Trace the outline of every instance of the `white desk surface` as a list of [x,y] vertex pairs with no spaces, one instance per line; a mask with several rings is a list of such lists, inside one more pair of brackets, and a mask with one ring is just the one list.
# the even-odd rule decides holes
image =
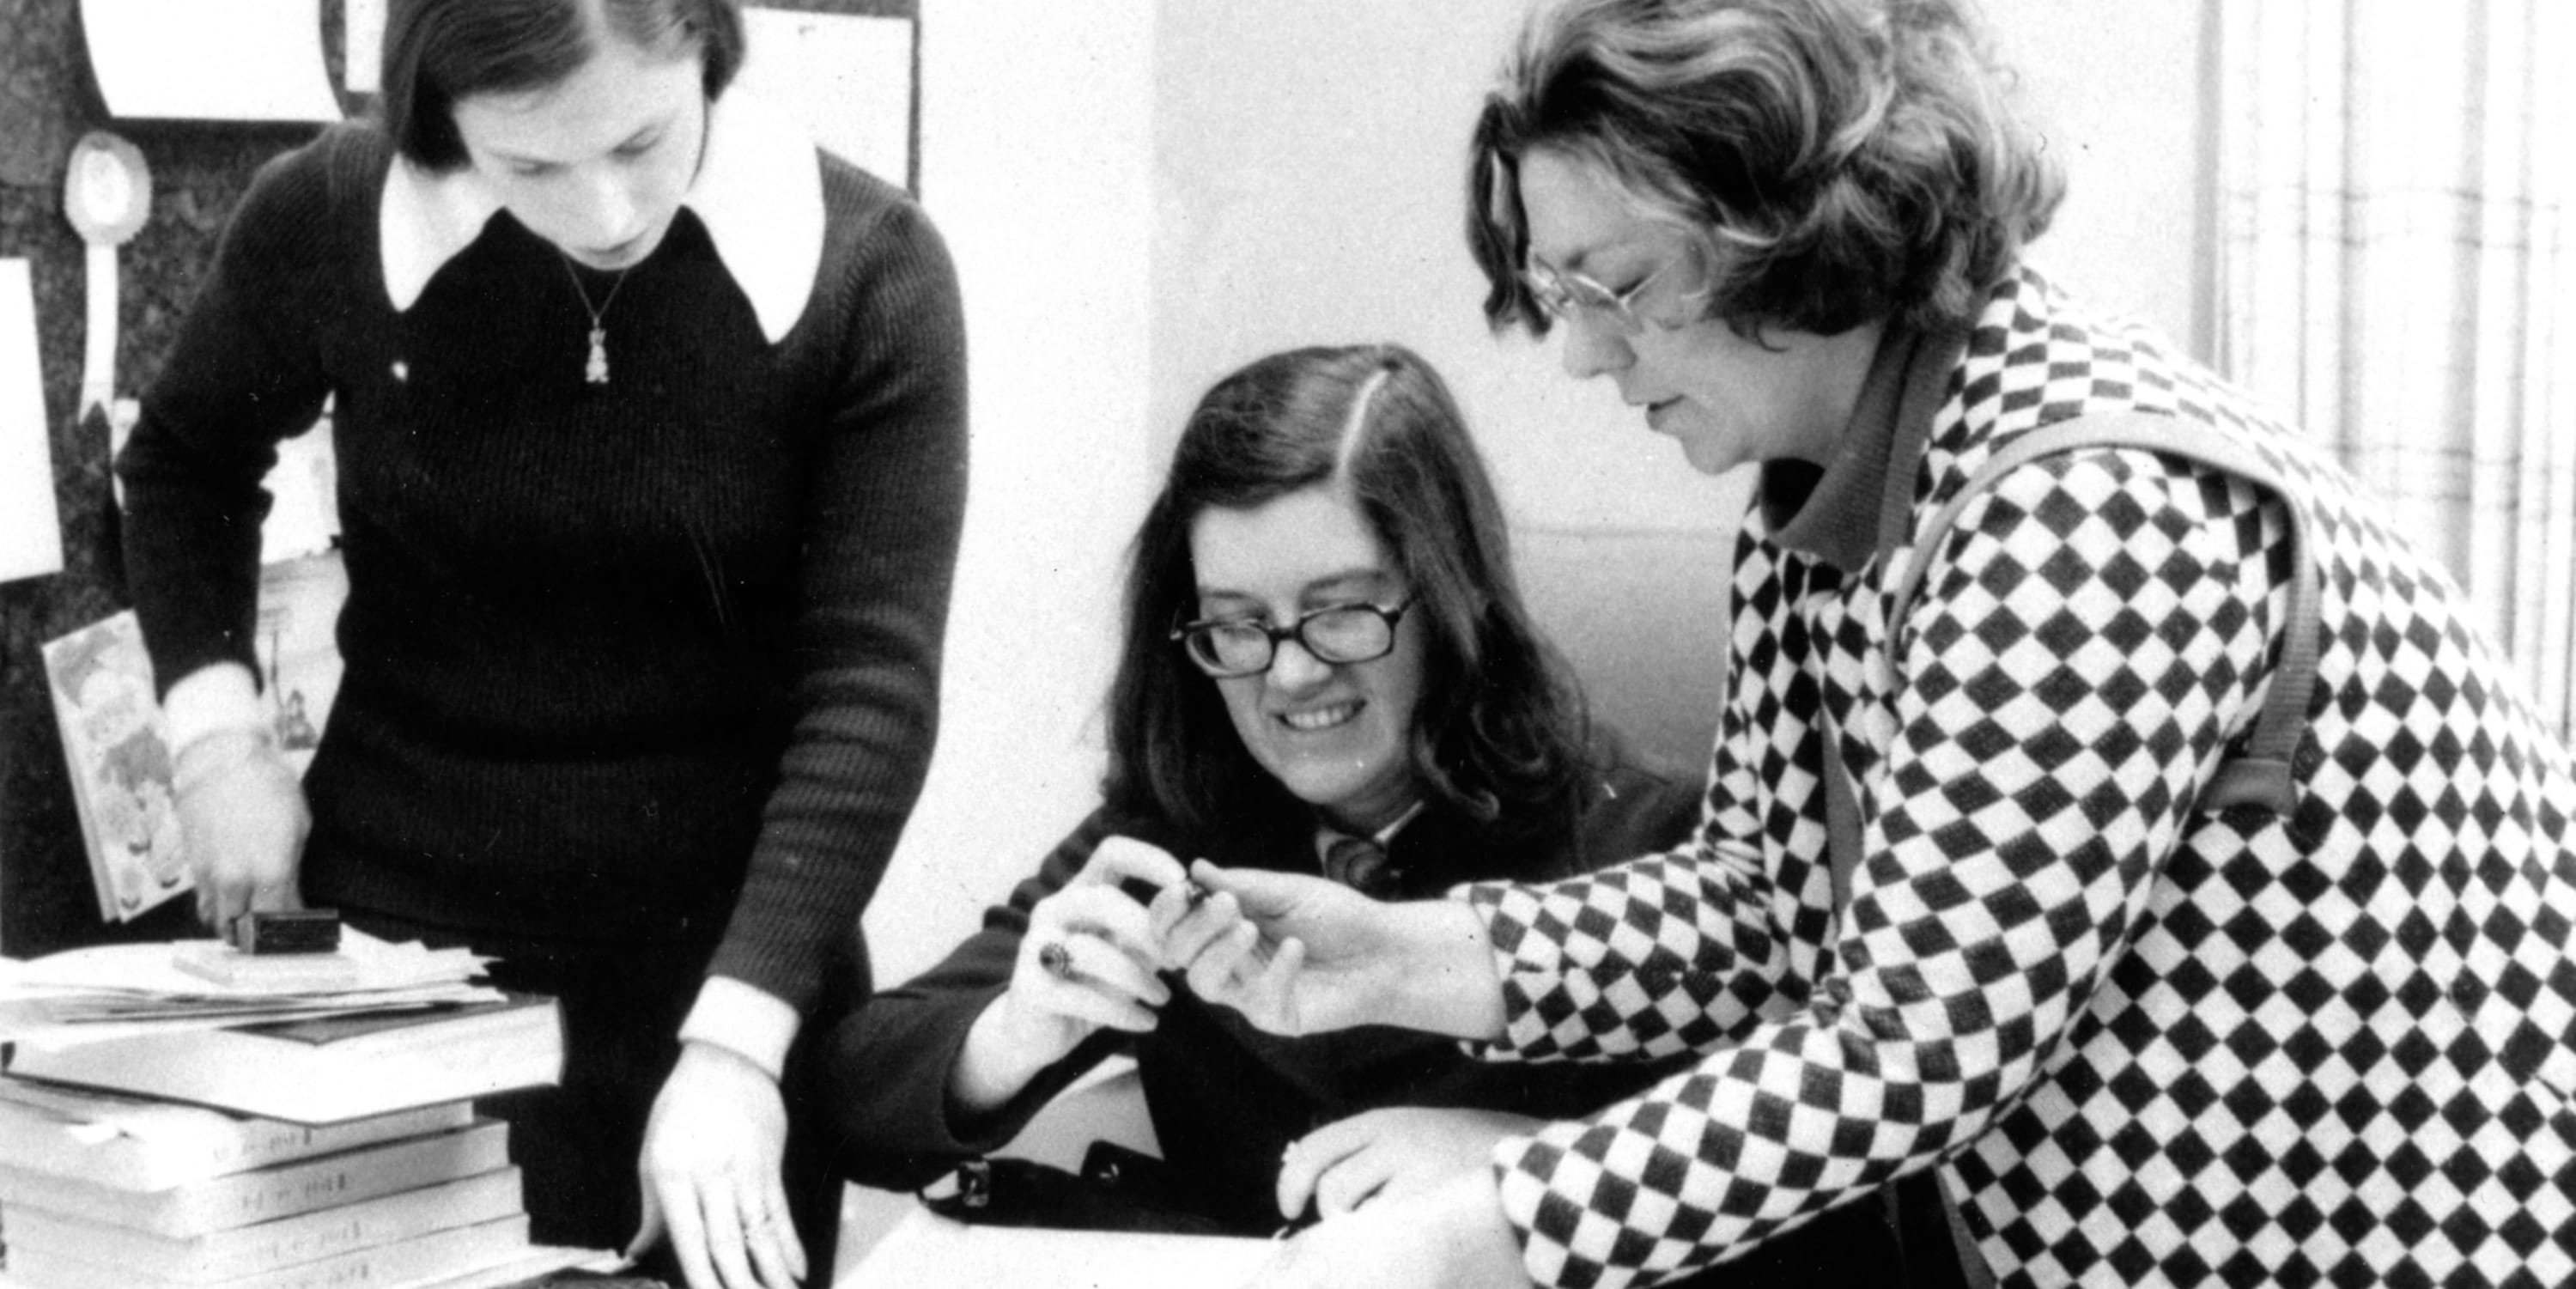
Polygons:
[[857,1263],[837,1276],[836,1289],[1142,1289],[1228,1289],[1244,1284],[1280,1247],[1266,1240],[1052,1230],[968,1225],[942,1218],[917,1205]]
[[[1078,1173],[1089,1146],[1105,1139],[1158,1158],[1160,1153],[1133,1060],[1123,1055],[1109,1058],[1059,1093],[1000,1155],[1028,1159]],[[863,1265],[873,1248],[919,1207],[910,1194],[852,1185],[845,1190],[836,1263],[836,1287],[848,1284],[847,1269]]]

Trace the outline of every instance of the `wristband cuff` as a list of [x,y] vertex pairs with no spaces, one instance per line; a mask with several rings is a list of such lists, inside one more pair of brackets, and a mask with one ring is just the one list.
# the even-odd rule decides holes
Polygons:
[[271,720],[259,697],[257,683],[250,671],[237,662],[218,662],[200,668],[170,686],[161,703],[174,762],[202,739],[220,733],[243,730],[271,731]]
[[782,1077],[786,1055],[800,1027],[801,1016],[791,1005],[762,989],[726,976],[711,976],[704,982],[697,1000],[679,1032],[681,1040],[713,1043],[739,1054],[777,1080]]
[[266,724],[217,728],[205,731],[188,745],[187,751],[173,756],[171,789],[174,796],[184,796],[198,784],[219,770],[259,756],[275,756],[277,749],[276,735]]

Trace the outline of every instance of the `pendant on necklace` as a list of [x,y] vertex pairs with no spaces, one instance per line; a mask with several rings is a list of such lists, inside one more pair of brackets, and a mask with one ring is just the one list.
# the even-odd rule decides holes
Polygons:
[[606,298],[594,307],[569,255],[562,255],[567,274],[579,297],[590,324],[587,334],[588,350],[584,372],[586,384],[604,387],[609,381],[609,369],[606,355],[604,318],[623,286],[626,270],[619,271]]

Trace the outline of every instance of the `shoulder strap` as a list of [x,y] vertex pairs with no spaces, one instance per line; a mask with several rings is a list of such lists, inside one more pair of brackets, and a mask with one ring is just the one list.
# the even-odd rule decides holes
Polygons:
[[2305,731],[2306,710],[2314,685],[2318,657],[2319,581],[2306,512],[2269,462],[2238,441],[2198,423],[2171,416],[2132,412],[2062,420],[2029,432],[2002,446],[1936,514],[1915,542],[1916,556],[1904,571],[1887,613],[1891,636],[1904,623],[1935,552],[1967,504],[2011,471],[2042,457],[2089,447],[2135,448],[2185,458],[2249,481],[2281,498],[2290,516],[2293,572],[2281,651],[2270,689],[2245,753],[2224,765],[2202,804],[2207,810],[2256,803],[2286,817],[2296,805],[2290,761]]

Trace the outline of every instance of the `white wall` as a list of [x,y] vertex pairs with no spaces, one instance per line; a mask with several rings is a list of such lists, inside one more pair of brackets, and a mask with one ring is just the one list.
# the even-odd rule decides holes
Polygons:
[[2219,0],[1983,0],[2002,53],[2022,77],[2025,103],[2067,166],[2070,191],[2055,228],[2033,247],[2033,261],[2102,311],[2127,313],[2153,323],[2187,353],[2205,360],[2212,354],[2215,287],[2215,130],[2210,10]]
[[1230,368],[1286,345],[1396,339],[1418,350],[1450,380],[1501,477],[1508,505],[1525,523],[1691,529],[1721,521],[1724,490],[1673,468],[1679,459],[1603,386],[1579,386],[1557,374],[1553,354],[1488,335],[1478,307],[1485,290],[1462,241],[1465,146],[1475,111],[1520,17],[1510,0],[1314,0],[1278,5],[1163,0],[1157,62],[1154,421],[1167,444],[1196,396]]
[[880,982],[893,983],[935,960],[1093,804],[1101,761],[1096,715],[1109,664],[1120,549],[1149,496],[1145,373],[1148,369],[1152,9],[1120,0],[923,0],[921,193],[959,265],[968,328],[973,475],[946,656],[941,741],[925,796],[866,921]]

